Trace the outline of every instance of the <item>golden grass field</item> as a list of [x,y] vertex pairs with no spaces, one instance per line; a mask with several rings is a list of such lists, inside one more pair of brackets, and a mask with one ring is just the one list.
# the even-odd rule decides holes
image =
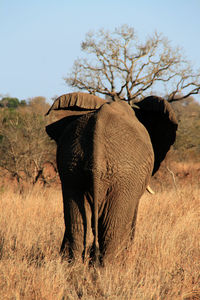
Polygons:
[[112,266],[98,269],[88,268],[87,263],[70,266],[65,262],[61,261],[59,254],[59,248],[62,240],[64,229],[62,206],[62,197],[60,189],[56,189],[36,187],[22,194],[2,189],[0,193],[0,300],[11,299],[15,300],[28,299],[48,300],[93,299],[124,299],[128,300],[173,299],[200,299],[200,186],[189,184],[183,188],[170,186],[168,190],[158,192],[152,196],[146,192],[141,199],[138,216],[134,243],[125,251],[121,254],[121,261]]

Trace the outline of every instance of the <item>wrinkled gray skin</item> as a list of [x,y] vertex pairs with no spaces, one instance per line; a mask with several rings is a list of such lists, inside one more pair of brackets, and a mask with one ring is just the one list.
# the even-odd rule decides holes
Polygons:
[[126,103],[122,101],[109,103],[98,97],[82,93],[74,93],[60,96],[54,103],[48,113],[54,110],[67,110],[70,115],[46,127],[47,134],[57,142],[57,164],[62,186],[65,226],[65,232],[61,248],[62,253],[70,260],[83,258],[89,253],[92,259],[102,263],[113,262],[120,249],[124,248],[129,240],[133,236],[139,201],[147,186],[151,175],[155,173],[170,147],[175,141],[177,122],[170,105],[162,99],[154,96],[146,98],[137,104],[135,111]]

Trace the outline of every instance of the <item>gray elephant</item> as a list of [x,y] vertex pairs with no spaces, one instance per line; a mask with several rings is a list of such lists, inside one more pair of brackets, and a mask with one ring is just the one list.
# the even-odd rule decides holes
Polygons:
[[65,117],[51,124],[46,127],[47,134],[57,142],[57,164],[62,186],[65,226],[65,232],[61,248],[61,252],[71,260],[82,258],[88,255],[95,261],[99,261],[103,264],[114,260],[119,250],[126,246],[129,239],[133,237],[139,201],[148,185],[151,175],[157,171],[166,154],[175,140],[177,125],[177,120],[169,103],[161,98],[154,96],[148,97],[141,101],[133,108],[124,101],[109,102],[96,96],[85,93],[70,93],[57,98],[47,114],[56,110],[64,110]]

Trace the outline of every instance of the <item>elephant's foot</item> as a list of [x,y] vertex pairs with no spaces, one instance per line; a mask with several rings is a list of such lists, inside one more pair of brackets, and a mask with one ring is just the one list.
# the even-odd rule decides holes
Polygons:
[[97,267],[102,266],[102,256],[100,252],[99,248],[98,248],[93,245],[90,251],[90,264],[89,262],[90,266],[92,266]]
[[74,258],[73,252],[71,248],[67,246],[66,245],[63,240],[60,250],[60,253],[62,261],[68,261],[69,264],[72,264],[73,263],[75,259]]

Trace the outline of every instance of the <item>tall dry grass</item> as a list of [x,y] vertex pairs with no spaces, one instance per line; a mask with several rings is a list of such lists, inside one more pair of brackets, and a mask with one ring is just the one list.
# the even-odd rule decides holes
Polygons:
[[200,223],[200,188],[196,186],[188,186],[181,190],[170,190],[154,195],[145,194],[141,199],[136,229],[134,244],[129,246],[122,256],[122,261],[119,261],[112,266],[108,266],[102,269],[89,269],[87,264],[76,264],[70,267],[66,262],[62,262],[59,256],[59,250],[64,230],[61,192],[57,190],[35,188],[21,195],[10,191],[1,191],[0,198],[0,299],[28,299],[58,300],[71,299],[138,299],[142,300],[159,299],[200,299],[200,247],[199,243]]

